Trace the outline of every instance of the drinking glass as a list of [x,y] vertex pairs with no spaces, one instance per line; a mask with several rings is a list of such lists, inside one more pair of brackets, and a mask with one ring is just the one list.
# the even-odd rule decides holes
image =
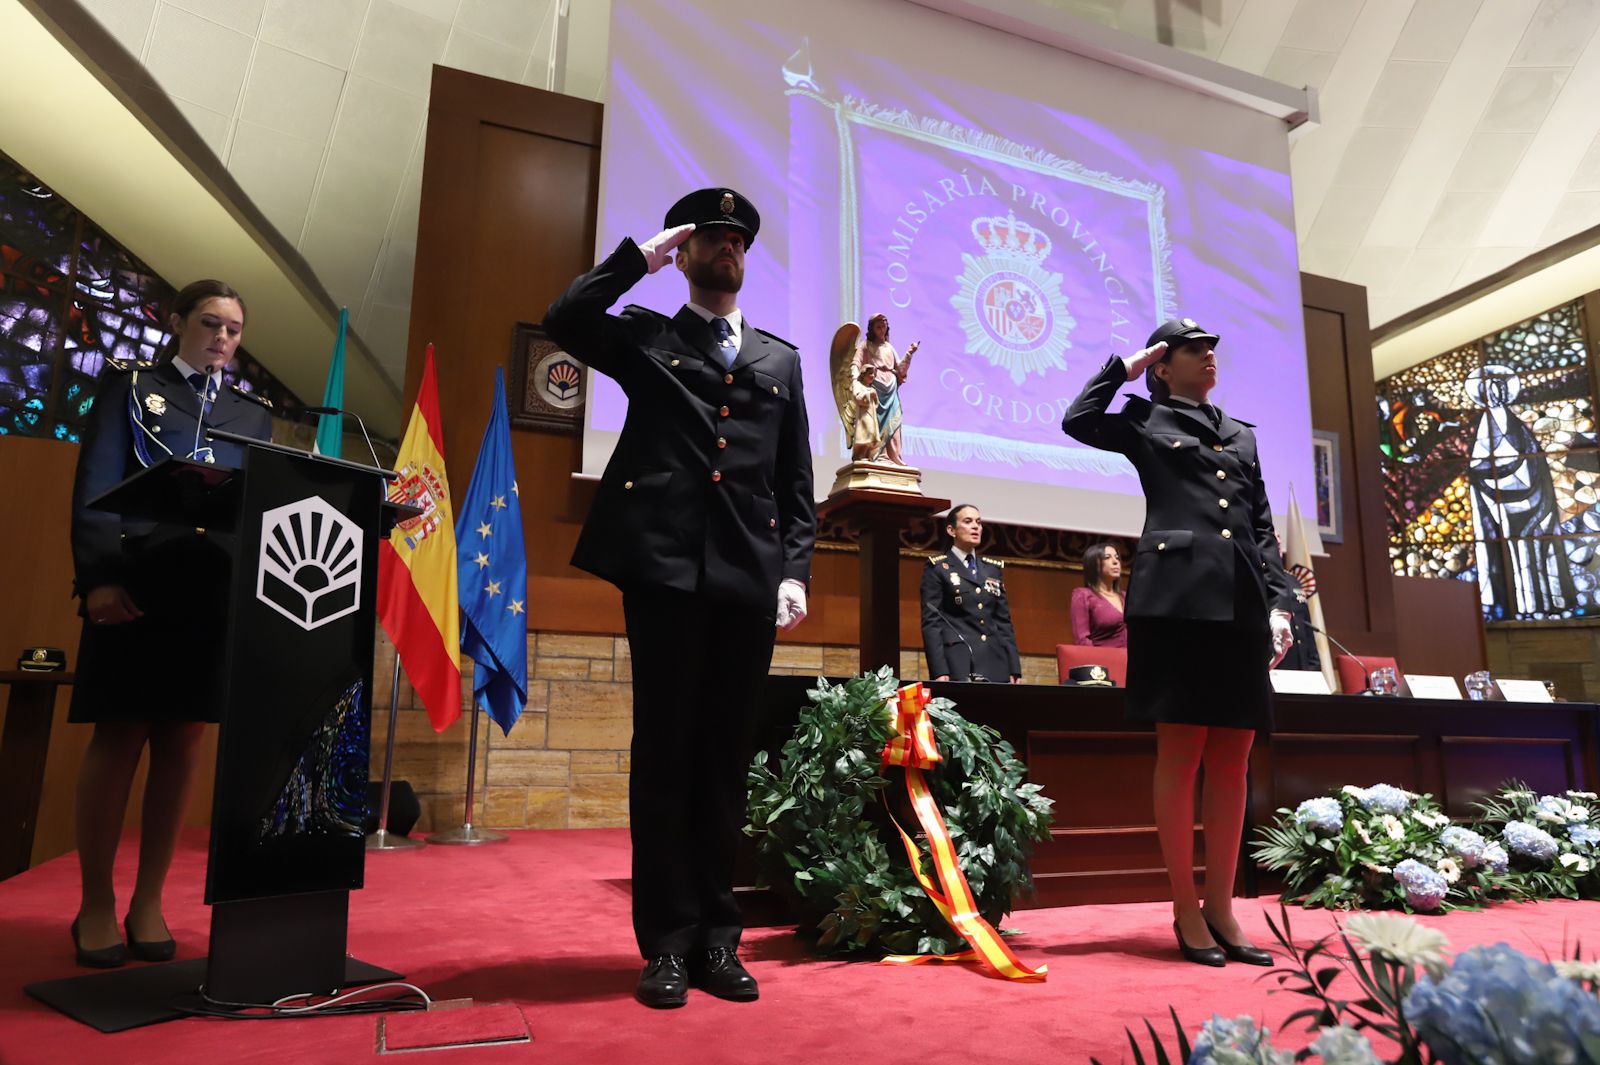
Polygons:
[[1493,688],[1493,679],[1489,671],[1475,671],[1464,678],[1468,697],[1470,700],[1479,701],[1487,700],[1491,697]]
[[1399,689],[1398,680],[1395,668],[1386,666],[1373,670],[1370,676],[1370,688],[1376,695],[1392,696],[1397,695]]

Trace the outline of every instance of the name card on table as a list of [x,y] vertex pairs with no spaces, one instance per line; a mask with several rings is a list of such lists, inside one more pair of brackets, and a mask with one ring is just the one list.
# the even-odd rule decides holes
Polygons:
[[1504,698],[1508,701],[1538,703],[1549,703],[1553,701],[1543,681],[1499,679],[1497,683]]
[[1310,670],[1291,670],[1273,669],[1269,673],[1274,692],[1280,694],[1311,694],[1326,695],[1331,694],[1324,675],[1320,671]]
[[1446,675],[1417,675],[1407,674],[1405,678],[1412,698],[1450,699],[1459,700],[1463,697],[1454,677]]

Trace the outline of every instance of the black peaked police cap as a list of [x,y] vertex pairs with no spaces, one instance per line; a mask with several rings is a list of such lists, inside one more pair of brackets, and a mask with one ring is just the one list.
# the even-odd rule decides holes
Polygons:
[[726,225],[739,229],[745,234],[747,247],[753,244],[760,227],[760,215],[747,198],[733,190],[722,188],[706,188],[689,193],[676,202],[665,215],[664,228],[668,229],[689,223],[701,227],[712,225]]
[[1190,341],[1203,340],[1214,346],[1220,339],[1217,335],[1207,332],[1191,318],[1180,318],[1166,321],[1151,334],[1145,346],[1147,349],[1162,341],[1168,342],[1168,350],[1166,355],[1171,355],[1172,351]]

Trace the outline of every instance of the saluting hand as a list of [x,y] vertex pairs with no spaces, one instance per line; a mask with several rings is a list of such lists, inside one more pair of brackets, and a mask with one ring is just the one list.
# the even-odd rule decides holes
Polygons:
[[1141,376],[1148,367],[1162,358],[1166,353],[1168,346],[1167,341],[1161,341],[1131,356],[1125,356],[1124,360],[1128,367],[1127,380],[1132,381]]
[[656,272],[670,261],[676,248],[685,242],[696,228],[695,224],[684,224],[663,231],[639,246],[646,259],[647,273],[652,274]]

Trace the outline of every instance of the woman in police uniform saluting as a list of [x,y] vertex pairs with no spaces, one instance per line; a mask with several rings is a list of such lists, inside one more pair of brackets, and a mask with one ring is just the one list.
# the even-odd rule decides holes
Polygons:
[[[1186,960],[1221,966],[1230,960],[1270,966],[1271,956],[1251,946],[1232,914],[1232,890],[1244,815],[1248,754],[1256,730],[1272,728],[1269,669],[1292,644],[1287,612],[1291,587],[1281,565],[1252,428],[1205,402],[1216,381],[1215,336],[1188,319],[1168,321],[1152,334],[1145,349],[1126,359],[1113,356],[1075,401],[1063,421],[1064,432],[1085,444],[1126,455],[1138,472],[1148,508],[1127,597],[1129,716],[1156,724],[1157,752],[1154,792],[1157,829],[1174,899],[1175,933]],[[1193,877],[1194,780],[1203,761],[1205,768],[1202,814],[1207,862],[1203,905]],[[1144,373],[1152,399],[1130,398],[1120,413],[1106,413],[1119,388]]]
[[[166,961],[177,949],[162,915],[161,894],[176,842],[204,722],[217,720],[216,694],[222,664],[216,651],[229,570],[228,553],[199,530],[127,520],[87,504],[132,474],[171,455],[235,467],[243,462],[240,445],[208,441],[203,430],[215,427],[267,440],[272,433],[267,401],[223,384],[221,373],[240,343],[246,312],[239,294],[220,280],[193,283],[176,295],[168,323],[173,335],[162,360],[137,364],[108,361],[82,442],[74,483],[72,533],[76,591],[84,620],[69,720],[95,725],[77,786],[76,828],[83,896],[71,930],[79,964],[97,967],[121,966],[130,952],[140,960]],[[132,779],[146,744],[151,754],[143,805],[138,876],[119,932],[112,869]]]

